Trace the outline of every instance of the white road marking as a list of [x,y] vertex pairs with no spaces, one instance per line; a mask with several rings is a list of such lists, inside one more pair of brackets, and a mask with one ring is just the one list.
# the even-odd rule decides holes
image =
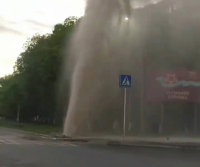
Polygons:
[[62,144],[65,144],[67,146],[77,146],[77,145],[66,142]]
[[44,143],[40,142],[36,141],[38,142],[31,142],[37,145],[44,145]]
[[51,142],[50,145],[55,146],[60,146],[61,143]]
[[1,143],[4,144],[10,144],[10,142],[8,142],[5,140],[0,140]]
[[18,145],[20,143],[15,142],[14,140],[6,139],[9,143],[10,141],[10,144],[14,144]]

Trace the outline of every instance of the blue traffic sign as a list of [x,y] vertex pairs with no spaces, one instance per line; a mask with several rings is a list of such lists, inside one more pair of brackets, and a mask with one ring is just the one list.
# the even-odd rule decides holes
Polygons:
[[122,87],[126,88],[130,88],[132,84],[131,75],[120,75],[119,80],[119,86]]

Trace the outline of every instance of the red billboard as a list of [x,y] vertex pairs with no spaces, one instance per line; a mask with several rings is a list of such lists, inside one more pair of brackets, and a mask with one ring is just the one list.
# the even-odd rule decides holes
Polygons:
[[200,100],[200,72],[188,71],[176,71],[170,70],[172,71],[162,72],[151,72],[147,74],[146,87],[146,95],[147,101],[156,101],[160,102],[173,101],[182,101],[195,102],[199,102]]

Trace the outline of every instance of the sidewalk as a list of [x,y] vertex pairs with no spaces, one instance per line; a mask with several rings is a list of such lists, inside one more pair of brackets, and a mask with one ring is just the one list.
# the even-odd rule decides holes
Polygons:
[[124,137],[118,136],[94,136],[92,137],[85,137],[67,138],[63,138],[63,140],[72,141],[81,141],[85,142],[94,143],[113,145],[135,146],[140,147],[146,147],[165,148],[193,148],[200,149],[200,137],[171,137],[167,138],[161,137],[125,137],[125,139],[122,138]]

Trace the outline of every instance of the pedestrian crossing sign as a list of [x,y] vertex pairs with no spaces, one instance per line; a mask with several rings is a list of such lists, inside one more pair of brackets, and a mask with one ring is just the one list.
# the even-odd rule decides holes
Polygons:
[[120,75],[119,80],[119,84],[120,82],[119,86],[121,87],[125,87],[125,88],[129,87],[130,88],[132,83],[131,80],[131,75]]

